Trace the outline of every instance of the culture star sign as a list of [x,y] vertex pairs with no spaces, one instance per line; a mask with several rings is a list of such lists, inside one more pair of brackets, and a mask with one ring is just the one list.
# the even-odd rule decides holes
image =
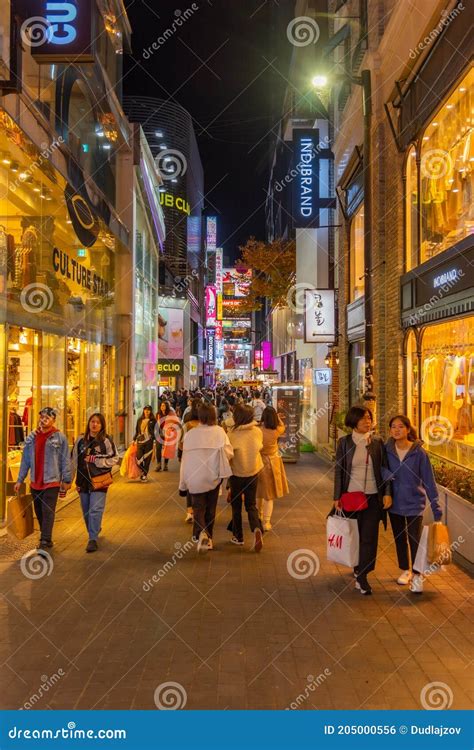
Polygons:
[[307,289],[305,292],[305,343],[334,343],[335,339],[335,294],[334,290],[324,289]]

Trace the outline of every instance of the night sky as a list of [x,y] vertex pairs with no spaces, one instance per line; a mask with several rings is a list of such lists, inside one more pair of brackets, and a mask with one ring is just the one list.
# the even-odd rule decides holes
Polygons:
[[125,0],[132,29],[132,55],[125,57],[124,95],[138,94],[173,99],[187,109],[192,115],[205,176],[206,212],[221,217],[218,240],[232,260],[238,253],[237,248],[252,234],[264,240],[264,203],[268,180],[271,148],[281,112],[291,49],[286,36],[286,27],[294,9],[294,0],[197,0],[193,14],[149,59],[144,59],[143,51],[168,29],[179,15],[192,7],[192,1]]

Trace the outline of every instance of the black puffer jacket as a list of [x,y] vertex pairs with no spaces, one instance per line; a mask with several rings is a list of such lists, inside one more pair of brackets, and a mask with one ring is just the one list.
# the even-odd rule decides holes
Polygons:
[[[338,441],[336,453],[334,492],[334,499],[339,500],[342,494],[347,492],[350,481],[353,457],[356,449],[356,445],[350,434],[342,438]],[[387,458],[384,444],[382,439],[378,437],[373,437],[368,446],[368,451],[372,461],[379,499],[382,508],[383,506],[383,495],[391,495],[390,483],[384,480],[382,474],[382,467],[387,467]]]

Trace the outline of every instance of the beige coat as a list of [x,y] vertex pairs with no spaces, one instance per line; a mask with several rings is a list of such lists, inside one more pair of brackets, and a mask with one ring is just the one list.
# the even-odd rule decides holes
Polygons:
[[283,434],[285,430],[284,426],[280,425],[274,430],[268,429],[262,426],[261,429],[263,437],[263,448],[261,452],[264,466],[258,477],[257,497],[267,500],[274,500],[288,494],[289,490],[284,465],[278,449],[278,438]]
[[260,453],[263,446],[262,432],[255,422],[231,429],[228,434],[229,439],[234,451],[234,453],[231,463],[232,471],[234,476],[243,477],[250,477],[255,475],[263,468],[263,462]]

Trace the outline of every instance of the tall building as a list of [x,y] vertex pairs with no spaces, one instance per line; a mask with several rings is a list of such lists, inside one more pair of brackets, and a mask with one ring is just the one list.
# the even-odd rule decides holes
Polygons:
[[[463,3],[442,3],[430,0],[420,5],[409,2],[340,2],[330,1],[332,62],[327,78],[334,81],[330,103],[335,132],[334,144],[336,184],[341,200],[335,223],[341,224],[335,239],[336,282],[339,292],[339,384],[335,395],[341,412],[364,399],[367,388],[364,378],[368,326],[372,331],[373,386],[379,429],[386,435],[388,419],[394,414],[407,413],[432,453],[455,464],[474,468],[473,353],[474,347],[473,200],[474,126],[473,115],[474,89],[472,15]],[[349,79],[363,75],[371,80],[372,117],[364,123],[361,88]],[[368,318],[366,302],[368,293],[371,306]],[[367,235],[372,241],[367,254]]]
[[118,444],[125,444],[131,411],[130,344],[132,337],[131,303],[133,274],[129,227],[122,222],[119,205],[126,159],[131,147],[130,130],[119,100],[123,50],[129,47],[130,28],[121,0],[98,1],[87,14],[87,4],[74,4],[65,30],[59,2],[47,7],[38,0],[0,2],[2,29],[0,59],[0,388],[2,405],[0,424],[0,503],[3,516],[6,480],[13,481],[18,471],[22,439],[36,426],[39,409],[48,404],[58,410],[57,426],[66,433],[70,446],[85,427],[88,416],[94,411],[102,412]]
[[151,97],[126,96],[124,100],[125,109],[131,121],[141,123],[147,141],[163,180],[160,190],[160,202],[165,216],[166,236],[161,257],[159,283],[161,316],[165,324],[163,335],[168,337],[168,329],[179,328],[180,322],[183,334],[183,347],[173,347],[163,340],[161,345],[161,383],[167,387],[188,387],[203,375],[203,317],[204,303],[203,284],[205,267],[202,222],[204,179],[201,161],[190,114],[177,103]]

